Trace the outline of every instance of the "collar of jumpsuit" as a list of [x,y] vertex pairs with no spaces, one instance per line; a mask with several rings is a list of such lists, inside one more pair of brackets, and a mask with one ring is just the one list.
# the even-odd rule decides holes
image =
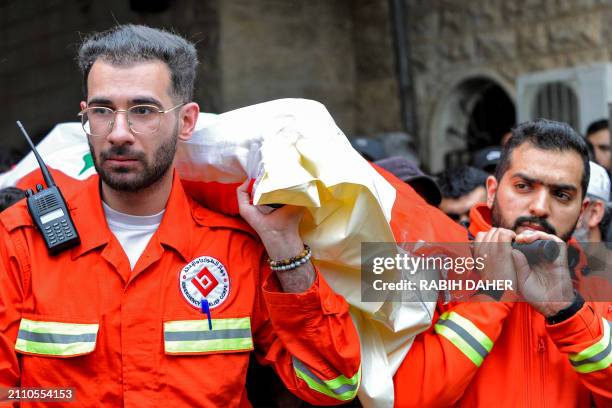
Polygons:
[[[137,262],[129,278],[130,282],[141,272],[154,262],[159,259],[163,251],[162,245],[170,247],[176,251],[186,263],[190,258],[189,248],[190,230],[179,231],[181,225],[188,225],[192,221],[191,206],[184,192],[178,177],[174,174],[172,190],[167,203],[165,213],[157,232],[151,239],[148,245],[149,249]],[[99,188],[95,188],[96,194],[82,194],[76,195],[73,201],[73,215],[75,224],[79,226],[79,234],[82,244],[71,251],[73,260],[95,248],[109,243],[110,239],[115,239],[108,227],[104,213]],[[122,271],[126,270],[126,265],[123,265],[123,261],[127,262],[127,269],[129,270],[129,263],[126,255],[121,256],[117,251],[123,251],[120,246],[107,246],[102,252],[102,257],[114,264],[117,269]],[[99,183],[98,177],[92,177],[87,183]]]

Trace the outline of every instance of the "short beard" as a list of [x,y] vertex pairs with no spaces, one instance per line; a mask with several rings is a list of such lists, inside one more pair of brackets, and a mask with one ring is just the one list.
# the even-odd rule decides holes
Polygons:
[[571,238],[578,222],[577,220],[569,231],[561,236],[558,235],[556,230],[544,217],[524,216],[519,217],[512,223],[506,221],[503,217],[496,198],[495,196],[491,210],[491,219],[493,227],[499,227],[512,230],[516,232],[517,229],[524,224],[529,223],[541,226],[546,233],[558,236],[561,239],[565,242],[568,242]]
[[[144,152],[133,152],[128,145],[113,146],[109,149],[100,153],[99,162],[90,142],[89,144],[90,150],[94,159],[94,166],[97,172],[104,183],[114,190],[124,192],[135,192],[140,191],[149,187],[160,181],[164,175],[168,172],[174,159],[178,138],[178,129],[175,129],[174,135],[160,146],[155,152],[152,163],[148,163]],[[143,168],[142,172],[135,179],[129,180],[125,180],[115,175],[128,173],[130,169],[126,167],[116,167],[113,172],[105,170],[101,165],[106,159],[113,156],[125,156],[138,161],[142,164]]]

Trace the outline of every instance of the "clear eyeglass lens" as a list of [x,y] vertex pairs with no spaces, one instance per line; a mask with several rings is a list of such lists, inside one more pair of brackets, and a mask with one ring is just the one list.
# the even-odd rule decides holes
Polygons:
[[[95,136],[105,136],[110,133],[114,124],[116,112],[113,109],[105,107],[91,107],[86,109],[82,116],[82,124],[86,133]],[[160,113],[156,106],[142,105],[137,105],[128,109],[127,114],[127,119],[131,130],[136,133],[141,133],[148,134],[156,132],[159,126],[160,120]]]
[[132,130],[137,133],[143,133],[148,134],[153,133],[158,129],[161,115],[158,109],[155,106],[140,105],[131,107],[128,111],[128,121]]
[[87,109],[82,116],[82,122],[84,130],[90,135],[99,136],[104,136],[110,132],[110,125],[113,121],[114,113],[112,109],[103,107],[93,107]]

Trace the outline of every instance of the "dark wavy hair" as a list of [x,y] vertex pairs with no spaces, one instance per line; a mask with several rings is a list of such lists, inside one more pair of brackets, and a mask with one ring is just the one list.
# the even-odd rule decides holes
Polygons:
[[444,198],[451,198],[455,199],[464,196],[479,187],[486,187],[486,180],[489,174],[482,170],[471,166],[459,166],[461,167],[450,168],[445,170],[438,176],[437,181]]
[[92,67],[96,60],[101,59],[115,65],[127,65],[144,61],[159,60],[167,64],[170,70],[172,83],[171,96],[178,102],[187,102],[192,100],[197,67],[198,63],[197,54],[194,44],[179,36],[164,30],[141,25],[119,25],[107,31],[92,34],[85,39],[79,49],[77,60],[83,76],[83,92],[87,96],[87,78]]

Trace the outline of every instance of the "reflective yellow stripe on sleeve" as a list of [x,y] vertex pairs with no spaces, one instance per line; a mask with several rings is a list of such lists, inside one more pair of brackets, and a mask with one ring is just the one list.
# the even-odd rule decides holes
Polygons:
[[354,376],[348,378],[342,375],[330,380],[324,380],[318,377],[299,360],[293,357],[293,366],[297,377],[305,381],[309,388],[324,394],[332,398],[343,401],[349,401],[355,398],[361,381],[361,366]]
[[578,353],[570,354],[569,359],[575,371],[582,373],[589,373],[606,369],[612,364],[612,350],[611,327],[612,323],[603,318],[603,335],[599,341]]
[[488,336],[469,320],[455,312],[446,312],[440,316],[434,327],[435,332],[448,340],[454,345],[478,367],[479,367],[493,347],[493,343]]

